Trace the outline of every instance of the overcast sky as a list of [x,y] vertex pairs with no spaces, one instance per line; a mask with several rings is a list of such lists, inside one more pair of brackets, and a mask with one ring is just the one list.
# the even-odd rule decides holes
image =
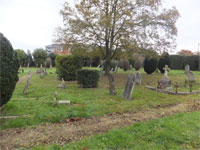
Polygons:
[[[53,35],[55,27],[62,25],[62,18],[59,12],[62,7],[64,0],[0,0],[0,30],[11,42],[15,50],[16,49],[22,49],[26,50],[29,49],[32,51],[36,48],[43,47],[52,43]],[[200,43],[200,20],[199,16],[200,12],[200,0],[164,0],[166,1],[162,4],[167,7],[171,6],[175,6],[179,11],[181,15],[177,23],[178,30],[177,45],[177,51],[184,49],[188,49],[194,51],[198,51],[198,43]]]

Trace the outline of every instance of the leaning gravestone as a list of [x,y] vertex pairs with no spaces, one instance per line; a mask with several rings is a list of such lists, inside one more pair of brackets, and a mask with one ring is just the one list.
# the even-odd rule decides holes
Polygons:
[[190,72],[190,67],[191,66],[187,65],[185,67],[185,74],[187,75],[189,83],[194,83],[196,81],[195,78],[194,74],[191,70]]
[[23,95],[25,95],[28,88],[30,84],[30,82],[32,75],[33,74],[29,73],[27,81],[23,91]]
[[163,77],[158,81],[158,85],[157,88],[162,89],[164,89],[168,87],[171,87],[171,81],[168,76],[168,69],[169,71],[168,65],[165,65],[165,68],[162,69],[166,71],[164,73],[164,77]]
[[135,81],[136,85],[141,85],[141,82],[142,76],[140,72],[138,72],[136,73],[136,77]]
[[124,92],[122,97],[128,100],[130,100],[132,96],[132,92],[135,84],[136,75],[134,74],[129,74],[126,84]]

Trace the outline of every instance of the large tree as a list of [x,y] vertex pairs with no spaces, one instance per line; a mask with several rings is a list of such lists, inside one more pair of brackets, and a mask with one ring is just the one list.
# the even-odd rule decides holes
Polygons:
[[57,38],[59,42],[63,42],[71,46],[74,45],[88,45],[98,47],[104,57],[106,61],[106,73],[109,80],[110,92],[111,94],[115,94],[115,89],[114,78],[109,71],[112,58],[113,58],[118,50],[124,50],[132,48],[130,47],[136,45],[141,48],[151,48],[157,51],[166,51],[166,50],[174,47],[175,45],[174,41],[177,34],[177,30],[175,24],[179,16],[178,10],[174,7],[170,9],[162,9],[162,0],[79,0],[74,3],[74,7],[72,3],[65,2],[61,13],[63,17],[64,27],[57,29]]

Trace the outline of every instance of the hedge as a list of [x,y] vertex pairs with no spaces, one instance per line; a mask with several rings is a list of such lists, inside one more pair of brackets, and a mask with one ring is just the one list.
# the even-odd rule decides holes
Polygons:
[[61,56],[56,56],[56,72],[58,75],[59,79],[63,79],[62,78],[66,81],[71,81],[76,80],[77,72],[79,70],[82,68],[83,63],[81,58],[77,56],[73,56],[59,55]]
[[80,84],[81,87],[86,88],[90,88],[97,87],[99,79],[99,71],[95,70],[81,69],[83,70],[79,70],[77,74],[77,78],[78,84]]
[[151,74],[156,71],[158,64],[158,59],[156,58],[145,58],[144,65],[144,70],[147,74]]
[[185,66],[188,65],[190,66],[190,70],[195,71],[197,71],[199,69],[200,65],[200,56],[196,55],[187,56],[173,55],[172,55],[168,58],[170,58],[170,68],[173,70],[184,70]]

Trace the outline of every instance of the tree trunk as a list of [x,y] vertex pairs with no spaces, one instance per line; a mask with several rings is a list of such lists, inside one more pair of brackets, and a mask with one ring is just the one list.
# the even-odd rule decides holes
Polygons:
[[109,86],[110,94],[112,95],[116,95],[115,87],[115,83],[114,76],[111,74],[110,69],[111,63],[110,59],[106,61],[106,65],[105,74],[107,77],[109,81]]
[[112,95],[116,95],[115,86],[114,76],[109,72],[107,75],[109,82],[109,86],[110,94]]

